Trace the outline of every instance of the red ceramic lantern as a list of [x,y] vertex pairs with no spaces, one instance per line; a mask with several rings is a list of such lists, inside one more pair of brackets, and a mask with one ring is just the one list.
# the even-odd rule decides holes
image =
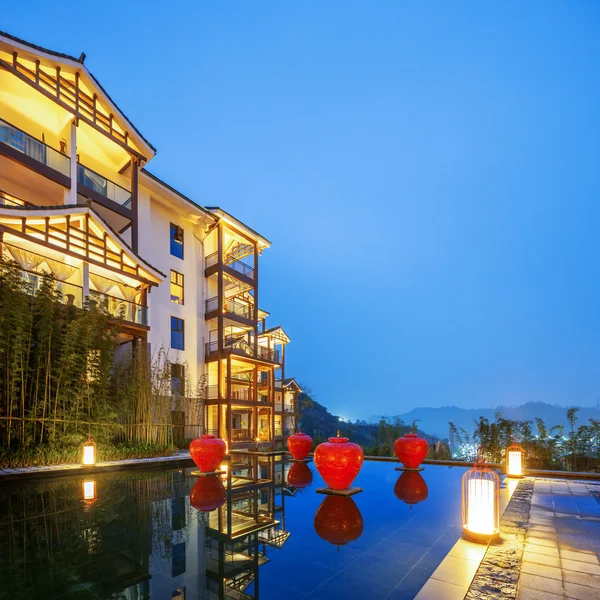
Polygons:
[[427,454],[429,446],[427,441],[414,433],[408,433],[403,437],[397,439],[394,444],[394,452],[406,469],[417,469],[420,465]]
[[294,462],[289,471],[287,477],[287,484],[298,489],[306,487],[312,483],[313,477],[312,472],[306,463],[302,462]]
[[208,512],[218,509],[225,503],[226,497],[226,490],[219,476],[215,475],[210,475],[205,477],[199,477],[192,489],[190,495],[190,504],[199,511]]
[[348,488],[357,476],[362,466],[364,458],[364,454],[362,448],[357,444],[350,442],[348,438],[340,437],[338,431],[338,437],[329,438],[328,442],[321,443],[315,450],[314,455],[315,464],[319,472],[329,487],[334,490],[343,490]]
[[289,437],[287,441],[288,448],[294,459],[300,461],[305,460],[313,446],[313,439],[305,433],[299,432]]
[[359,509],[351,497],[327,495],[318,509],[314,521],[314,527],[317,534],[323,539],[334,545],[339,546],[345,545],[359,538],[363,531],[363,520]]
[[419,472],[415,471],[406,471],[401,474],[396,483],[394,489],[394,493],[398,499],[412,506],[427,499],[428,495],[428,488],[425,481]]
[[212,435],[204,435],[193,440],[190,445],[190,455],[201,472],[208,473],[215,472],[221,463],[226,452],[226,445],[224,441]]

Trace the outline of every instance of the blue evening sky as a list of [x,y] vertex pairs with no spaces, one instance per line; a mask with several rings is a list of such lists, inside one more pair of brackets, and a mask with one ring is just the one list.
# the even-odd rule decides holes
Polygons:
[[271,324],[282,324],[290,336],[286,375],[294,375],[334,412],[352,418],[401,413],[415,406],[489,406],[530,401],[593,404],[600,392],[600,4],[595,1],[400,2],[391,1],[111,2],[12,2],[3,7],[0,29],[43,46],[75,55],[86,51],[86,64],[138,128],[159,150],[149,169],[201,204],[222,206],[273,241],[262,262],[260,306],[272,313]]

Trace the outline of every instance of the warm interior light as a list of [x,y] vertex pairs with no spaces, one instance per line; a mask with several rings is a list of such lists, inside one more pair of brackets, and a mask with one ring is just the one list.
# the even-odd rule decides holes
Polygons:
[[494,533],[494,482],[489,480],[476,479],[468,481],[468,503],[467,520],[465,524],[466,528],[476,533],[487,534]]
[[521,452],[517,451],[513,451],[508,453],[508,464],[507,475],[522,475],[522,456]]
[[506,473],[508,477],[516,477],[518,478],[523,476],[523,462],[524,452],[522,447],[519,444],[515,443],[507,448],[506,453]]
[[96,464],[96,445],[90,436],[88,439],[83,445],[83,460],[82,462],[84,466],[91,466]]
[[96,500],[96,482],[93,480],[83,481],[83,498],[88,504]]
[[478,542],[488,542],[499,535],[499,491],[500,481],[498,475],[489,469],[483,459],[478,457],[473,467],[463,477],[463,496],[462,500],[463,524],[463,537]]

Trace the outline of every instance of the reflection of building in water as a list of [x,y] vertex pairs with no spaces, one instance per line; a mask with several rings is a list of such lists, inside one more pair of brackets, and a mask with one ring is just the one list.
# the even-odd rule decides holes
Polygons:
[[[189,502],[189,491],[198,479],[194,477],[185,477],[186,496],[153,503],[153,515],[171,523],[171,529],[163,539],[154,538],[150,563],[151,579],[149,593],[151,599],[171,598],[213,600],[221,599],[246,600],[259,599],[259,586],[258,569],[269,561],[268,554],[275,549],[281,549],[290,535],[285,529],[284,508],[284,483],[287,466],[282,457],[236,454],[228,467],[223,481],[226,491],[226,502],[219,508],[208,513],[201,512],[192,508]],[[138,596],[132,595],[126,597],[137,600]],[[207,493],[211,493],[211,486],[207,486]]]
[[228,496],[222,507],[210,513],[203,513],[190,506],[189,493],[198,479],[189,475],[191,469],[94,476],[96,502],[89,504],[82,478],[69,478],[38,485],[6,486],[0,490],[0,505],[10,507],[6,519],[0,521],[0,546],[3,550],[0,562],[0,590],[13,598],[38,597],[42,589],[45,598],[74,597],[84,588],[99,597],[114,600],[219,600],[224,599],[247,600],[259,598],[258,568],[269,561],[270,553],[283,546],[289,535],[285,528],[284,512],[285,464],[282,458],[237,454],[223,482]]
[[284,511],[284,462],[281,457],[264,457],[237,454],[233,458],[227,478],[227,500],[224,506],[208,514],[206,534],[206,545],[208,556],[206,575],[208,589],[215,592],[217,598],[259,598],[258,568],[268,561],[267,553],[269,548],[282,548],[290,533],[285,530]]

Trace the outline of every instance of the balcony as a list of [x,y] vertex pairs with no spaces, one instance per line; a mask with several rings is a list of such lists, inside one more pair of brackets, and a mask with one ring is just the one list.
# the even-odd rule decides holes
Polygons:
[[246,428],[244,429],[231,429],[231,438],[232,442],[239,442],[254,441],[252,429]]
[[31,136],[20,129],[0,118],[0,144],[4,144],[0,149],[1,153],[35,170],[66,187],[70,187],[70,158],[41,141]]
[[[253,390],[249,389],[231,389],[230,396],[231,401],[255,401],[256,397]],[[218,385],[212,385],[207,386],[206,395],[207,400],[214,400],[219,399],[218,392]]]
[[[55,280],[53,280],[54,287],[58,293],[58,297],[59,301],[69,306],[74,306],[81,309],[83,305],[83,291],[82,287],[71,283]],[[23,282],[24,282],[27,293],[35,296],[42,286],[44,280],[45,274],[16,267],[15,268]]]
[[148,326],[148,320],[147,307],[124,299],[112,296],[92,290],[90,290],[90,300],[95,302],[98,306],[102,308],[111,316],[117,319],[144,326]]
[[[238,302],[234,300],[224,299],[223,304],[225,312],[242,318],[248,321],[254,321],[254,306],[247,304]],[[207,315],[218,310],[218,297],[213,297],[206,300],[205,306]]]
[[99,200],[96,195],[103,199],[108,199],[126,208],[130,208],[131,198],[131,192],[82,164],[77,164],[77,176],[78,192],[84,196],[89,196],[93,200]]
[[[254,268],[239,260],[236,260],[231,262],[222,264],[224,269],[235,275],[240,275],[245,278],[250,280],[254,280]],[[207,270],[218,265],[218,252],[215,252],[205,257],[205,269]]]
[[[263,361],[280,364],[280,351],[259,346],[256,354],[253,347],[243,338],[225,338],[222,352],[226,352],[252,358],[256,358]],[[214,353],[218,352],[218,341],[214,341],[205,343],[205,356],[207,357]]]
[[31,204],[13,195],[7,193],[1,190],[0,191],[0,206],[18,207],[31,206]]

